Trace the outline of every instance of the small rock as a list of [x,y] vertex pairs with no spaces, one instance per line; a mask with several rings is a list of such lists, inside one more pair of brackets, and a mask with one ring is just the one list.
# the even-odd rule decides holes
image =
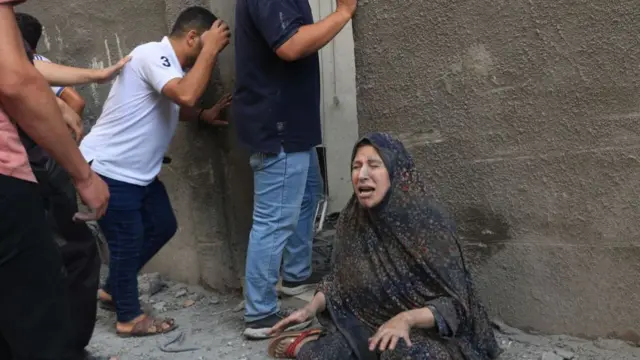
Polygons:
[[243,299],[233,310],[233,312],[239,312],[243,310],[244,310],[245,306],[245,302]]
[[175,297],[177,298],[182,297],[186,295],[187,295],[187,291],[184,289],[180,289],[182,290],[177,291]]
[[220,303],[220,299],[217,297],[214,296],[209,299],[209,303],[215,305]]
[[575,355],[574,353],[566,350],[558,349],[556,349],[554,350],[555,354],[556,354],[566,360],[570,360],[574,359]]
[[159,302],[153,305],[153,309],[159,312],[163,312],[166,311],[166,303],[164,302]]
[[154,295],[161,291],[165,286],[165,284],[161,277],[159,273],[151,273],[147,274],[140,275],[139,282],[139,289],[142,294],[146,294],[150,296]]
[[187,285],[179,283],[172,285],[169,290],[172,292],[177,292],[179,291],[187,288]]
[[196,301],[198,301],[202,299],[203,297],[203,295],[198,293],[192,293],[194,294],[190,294],[188,298],[191,300]]
[[184,301],[184,307],[187,308],[193,306],[195,303],[195,301],[188,299]]
[[540,359],[541,360],[564,360],[563,358],[559,356],[552,352],[547,352],[543,353]]

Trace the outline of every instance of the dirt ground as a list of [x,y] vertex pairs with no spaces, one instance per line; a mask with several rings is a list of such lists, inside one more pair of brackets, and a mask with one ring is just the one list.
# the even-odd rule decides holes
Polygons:
[[[207,360],[251,360],[268,359],[266,352],[267,342],[246,341],[241,334],[243,329],[241,297],[232,295],[217,295],[197,286],[190,286],[164,281],[156,274],[147,274],[140,277],[141,298],[147,309],[159,315],[175,318],[180,328],[172,333],[161,336],[133,339],[122,339],[116,336],[114,329],[115,319],[114,314],[99,309],[98,320],[92,342],[88,350],[99,355],[118,355],[123,360],[146,359]],[[640,348],[634,347],[620,340],[602,339],[591,341],[562,335],[552,336],[538,336],[525,333],[496,321],[496,334],[504,351],[499,360],[614,360],[640,359]],[[298,298],[283,299],[283,307],[298,307],[305,302]],[[182,338],[167,346],[167,344],[179,336]]]

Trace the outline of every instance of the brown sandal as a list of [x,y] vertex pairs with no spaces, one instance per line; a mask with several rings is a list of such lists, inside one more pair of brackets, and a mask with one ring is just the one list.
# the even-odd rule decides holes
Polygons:
[[269,356],[273,358],[293,359],[297,358],[295,352],[297,347],[302,344],[304,340],[310,337],[321,335],[323,329],[309,329],[311,330],[288,332],[283,333],[274,339],[269,344],[268,351]]
[[[168,333],[174,330],[178,327],[173,319],[155,319],[150,316],[146,316],[135,324],[130,332],[126,332],[116,331],[116,334],[121,337],[141,337],[157,335],[164,334]],[[163,325],[168,325],[169,327],[165,329]]]

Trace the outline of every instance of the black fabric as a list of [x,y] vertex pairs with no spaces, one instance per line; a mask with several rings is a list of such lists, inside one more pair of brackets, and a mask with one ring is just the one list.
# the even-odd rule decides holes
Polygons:
[[75,336],[74,349],[81,352],[88,344],[93,334],[96,318],[96,294],[99,284],[100,262],[96,242],[90,228],[83,222],[76,222],[72,220],[73,216],[78,210],[75,188],[66,172],[49,158],[48,166],[44,167],[31,166],[40,186],[40,190],[45,204],[48,224],[53,231],[54,237],[59,247],[68,276],[69,296],[71,311],[71,320]]
[[59,252],[46,222],[44,208],[37,184],[6,176],[0,175],[0,283],[5,291],[0,291],[0,338],[0,359],[27,360],[55,360],[66,359],[73,340],[69,311],[66,276]]

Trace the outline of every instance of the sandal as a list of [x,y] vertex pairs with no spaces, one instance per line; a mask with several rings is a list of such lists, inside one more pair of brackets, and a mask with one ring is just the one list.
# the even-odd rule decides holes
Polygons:
[[268,348],[268,355],[273,358],[292,359],[296,359],[296,348],[303,343],[305,339],[314,336],[319,336],[324,331],[321,329],[309,329],[311,330],[302,331],[286,332],[277,337],[270,342]]
[[[122,332],[117,330],[116,333],[119,337],[125,338],[130,337],[141,337],[157,335],[164,334],[168,333],[174,330],[178,327],[173,319],[155,319],[150,316],[145,316],[143,319],[134,324],[134,325],[130,332]],[[168,328],[164,328],[164,325],[168,325]]]

